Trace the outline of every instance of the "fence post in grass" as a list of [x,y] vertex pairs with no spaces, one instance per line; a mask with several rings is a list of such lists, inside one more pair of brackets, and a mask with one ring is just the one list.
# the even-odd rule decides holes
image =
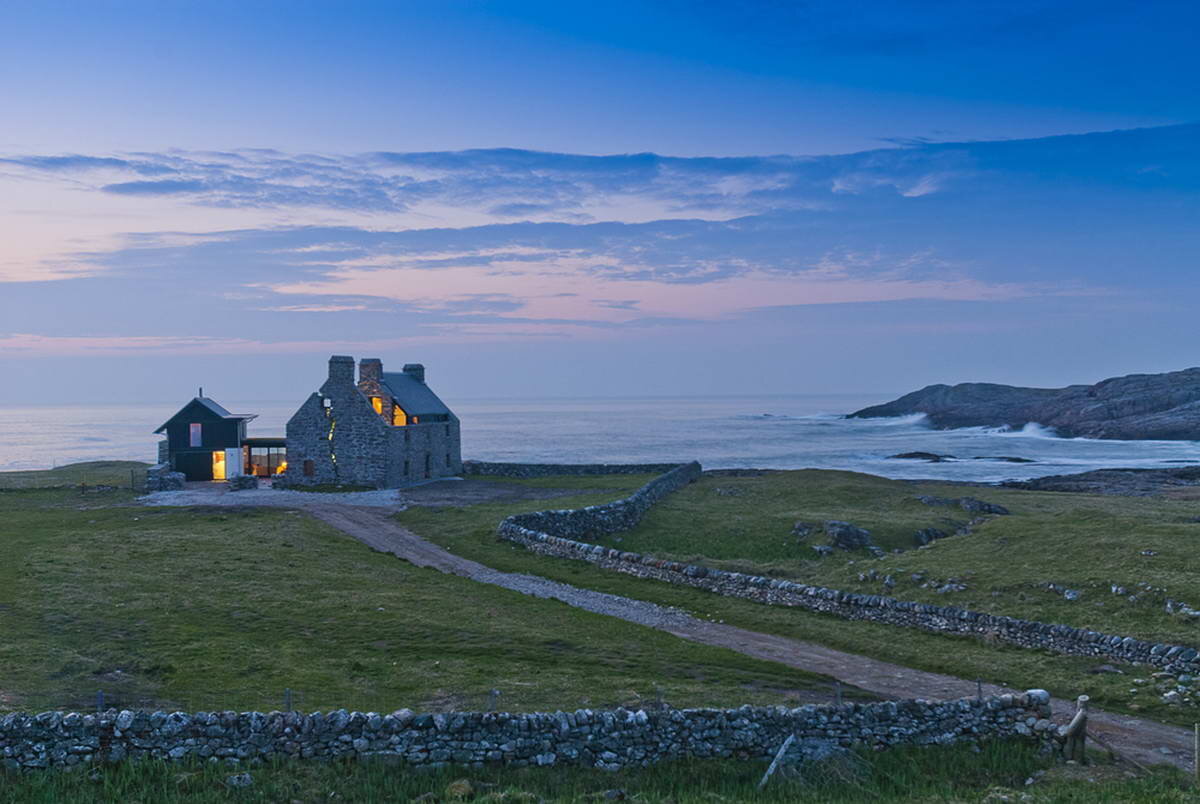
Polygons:
[[1194,769],[1194,779],[1196,788],[1200,788],[1200,722],[1194,725],[1194,751],[1193,755]]
[[757,789],[762,791],[771,776],[777,769],[786,754],[787,750],[795,739],[795,734],[791,733],[785,740],[779,749],[759,783]]
[[981,702],[983,697],[982,690],[982,684],[981,679],[977,678],[977,699]]
[[839,680],[835,680],[835,705],[840,706],[842,705],[842,692],[841,685]]
[[293,711],[292,692],[291,688],[285,688],[284,695],[284,711],[289,712]]
[[488,713],[496,711],[498,699],[501,693],[500,690],[494,688],[488,691],[487,708]]
[[1065,741],[1063,750],[1066,761],[1075,760],[1082,764],[1086,764],[1086,744],[1087,714],[1089,695],[1080,695],[1077,699],[1077,710],[1069,725],[1063,731]]
[[96,711],[99,713],[104,711],[104,694],[102,690],[98,690],[96,696]]

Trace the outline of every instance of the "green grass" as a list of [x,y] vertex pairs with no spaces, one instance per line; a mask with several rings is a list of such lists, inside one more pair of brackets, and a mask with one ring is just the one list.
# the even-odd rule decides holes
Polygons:
[[[1054,768],[1025,744],[1001,743],[984,746],[977,754],[968,747],[909,747],[863,756],[855,774],[808,765],[806,782],[774,778],[762,792],[755,789],[767,763],[760,761],[701,761],[666,763],[647,770],[629,770],[616,773],[577,768],[513,769],[454,769],[417,773],[377,763],[288,763],[249,768],[254,780],[252,787],[233,791],[224,782],[235,770],[219,764],[169,764],[149,761],[102,769],[95,780],[86,772],[51,772],[0,777],[0,802],[120,801],[125,802],[224,802],[411,801],[423,795],[434,801],[547,802],[606,801],[606,791],[622,791],[627,799],[657,803],[762,801],[826,803],[1015,800],[1026,791],[1038,802],[1178,802],[1196,800],[1182,773],[1165,769],[1138,778],[1112,765]],[[1048,771],[1031,786],[1024,782],[1040,771]],[[1012,799],[986,798],[989,794],[1012,795]]]
[[[1195,626],[1173,617],[1151,602],[1131,603],[1108,592],[1110,581],[1131,586],[1142,579],[1200,608],[1198,525],[1185,520],[1200,513],[1194,501],[1117,498],[955,486],[919,485],[849,473],[801,471],[747,478],[707,477],[661,502],[635,531],[599,541],[629,550],[686,559],[711,556],[719,563],[762,574],[781,574],[839,588],[885,593],[881,581],[859,582],[857,573],[872,570],[898,578],[894,596],[1094,628],[1123,635],[1196,643]],[[750,629],[811,641],[913,667],[1022,688],[1043,687],[1064,698],[1089,693],[1096,705],[1190,726],[1198,716],[1194,708],[1168,707],[1153,693],[1130,693],[1132,677],[1152,672],[1151,668],[1127,668],[1127,676],[1089,673],[1101,661],[833,617],[790,608],[771,607],[599,569],[587,563],[543,557],[495,538],[495,527],[503,516],[537,507],[527,502],[507,502],[444,510],[412,508],[397,517],[403,525],[456,553],[506,571],[527,572],[607,592],[679,607],[696,615]],[[968,536],[943,539],[933,547],[875,560],[864,554],[839,553],[822,561],[809,558],[814,552],[789,535],[795,520],[846,519],[883,533],[888,509],[899,511],[893,537],[932,524],[941,516],[967,517],[959,509],[931,508],[911,499],[917,495],[974,496],[1008,506],[1013,515],[995,518]],[[968,591],[940,595],[911,581],[911,574],[924,571],[929,579],[964,578]],[[1084,590],[1084,597],[1073,604],[1037,585],[1046,581]],[[599,493],[552,502],[556,508],[603,502],[621,495]],[[741,487],[741,496],[717,494],[715,488]],[[1157,557],[1138,556],[1141,549],[1157,549]],[[549,486],[569,479],[540,479]]]
[[0,490],[65,487],[85,484],[89,486],[105,485],[129,489],[131,480],[131,471],[144,470],[149,464],[132,461],[93,461],[66,465],[49,470],[37,470],[0,472]]
[[103,689],[110,703],[191,710],[280,708],[285,687],[296,690],[295,707],[308,710],[340,707],[386,711],[405,706],[432,711],[483,707],[488,689],[500,689],[499,706],[513,711],[641,704],[662,698],[673,705],[732,705],[827,699],[829,679],[682,640],[658,631],[413,566],[372,550],[306,515],[281,510],[147,508],[130,505],[131,493],[116,491],[81,497],[71,490],[33,490],[0,494],[0,709],[86,708]]

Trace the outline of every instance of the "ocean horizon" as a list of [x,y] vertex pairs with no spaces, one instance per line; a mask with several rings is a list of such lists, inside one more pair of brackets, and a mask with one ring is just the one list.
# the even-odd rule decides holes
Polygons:
[[[625,463],[699,460],[705,468],[838,469],[901,479],[923,478],[995,482],[1118,467],[1163,468],[1200,462],[1200,441],[1127,441],[1063,438],[1036,424],[1014,431],[998,428],[932,429],[921,415],[882,419],[845,419],[844,414],[889,399],[885,395],[823,394],[710,397],[652,397],[447,400],[461,420],[464,460],[564,463]],[[0,408],[0,471],[45,469],[86,460],[155,460],[158,438],[152,432],[182,405],[144,404],[133,405],[15,406]],[[283,435],[286,422],[298,405],[293,401],[220,400],[232,412],[258,414],[247,429],[250,436]],[[916,451],[955,456],[953,460],[935,463],[891,458],[896,454]]]

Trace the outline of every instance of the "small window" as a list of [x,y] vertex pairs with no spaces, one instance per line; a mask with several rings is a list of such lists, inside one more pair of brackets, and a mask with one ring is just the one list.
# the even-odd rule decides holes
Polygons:
[[202,423],[191,423],[189,426],[189,447],[198,447],[202,446]]
[[315,474],[315,465],[313,460],[305,460],[303,463],[303,474],[307,477],[313,477]]
[[446,467],[449,468],[451,465],[451,456],[448,452],[446,455],[445,462]]
[[369,397],[373,408],[377,414],[382,414],[383,410],[383,401],[381,397],[376,397]]
[[414,415],[413,417],[412,415],[412,423],[415,424],[419,424],[420,422],[419,416]]
[[445,427],[445,434],[448,438],[451,434],[451,430],[450,425],[447,424]]
[[392,417],[392,422],[393,426],[407,426],[407,413],[398,405],[393,402]]
[[404,466],[404,475],[406,476],[410,475],[410,461],[405,459]]

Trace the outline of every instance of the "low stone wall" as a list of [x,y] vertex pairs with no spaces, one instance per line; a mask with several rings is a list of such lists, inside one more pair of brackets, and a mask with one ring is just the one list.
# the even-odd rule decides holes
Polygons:
[[638,523],[651,506],[667,495],[698,479],[702,473],[700,463],[694,462],[688,464],[672,465],[668,471],[643,486],[628,497],[609,503],[577,509],[547,510],[509,516],[501,522],[498,531],[500,537],[524,544],[535,534],[555,533],[562,536],[580,538],[593,534],[608,534],[630,529]]
[[498,537],[521,545],[542,555],[587,561],[605,569],[701,589],[770,605],[799,607],[848,619],[877,622],[940,633],[982,636],[1023,647],[1151,665],[1176,673],[1200,674],[1200,650],[1187,646],[1156,643],[1058,624],[1051,624],[945,606],[917,603],[878,595],[851,593],[829,588],[665,560],[582,541],[591,533],[611,534],[634,527],[653,503],[701,475],[699,463],[678,466],[621,501],[582,509],[538,512],[509,516],[498,526]]
[[850,619],[878,622],[942,633],[983,636],[1028,648],[1045,649],[1066,654],[1102,657],[1126,662],[1147,664],[1178,673],[1200,674],[1200,651],[1186,646],[1154,643],[1058,624],[1050,624],[950,607],[904,601],[884,596],[844,592],[835,589],[675,562],[557,536],[527,528],[502,527],[499,535],[540,554],[588,561],[598,566],[644,578],[650,578],[771,605],[793,606]]
[[516,478],[534,478],[561,475],[584,476],[620,474],[663,474],[677,467],[679,463],[655,464],[545,464],[463,461],[462,470],[464,475],[509,477]]
[[339,710],[323,714],[237,712],[183,713],[112,711],[96,715],[48,712],[33,716],[14,714],[0,718],[0,763],[11,770],[68,767],[99,761],[116,762],[140,758],[250,761],[284,758],[384,758],[414,766],[481,765],[535,766],[572,765],[612,769],[683,758],[768,759],[789,735],[879,749],[904,744],[938,744],[1015,737],[1048,740],[1053,736],[1048,694],[1038,689],[1024,694],[941,702],[907,701],[821,706],[643,711],[613,710],[523,714],[471,712],[421,715],[405,709],[386,715]]
[[170,465],[166,463],[160,463],[146,469],[145,482],[145,492],[180,490],[184,488],[186,477],[183,473],[171,471]]

